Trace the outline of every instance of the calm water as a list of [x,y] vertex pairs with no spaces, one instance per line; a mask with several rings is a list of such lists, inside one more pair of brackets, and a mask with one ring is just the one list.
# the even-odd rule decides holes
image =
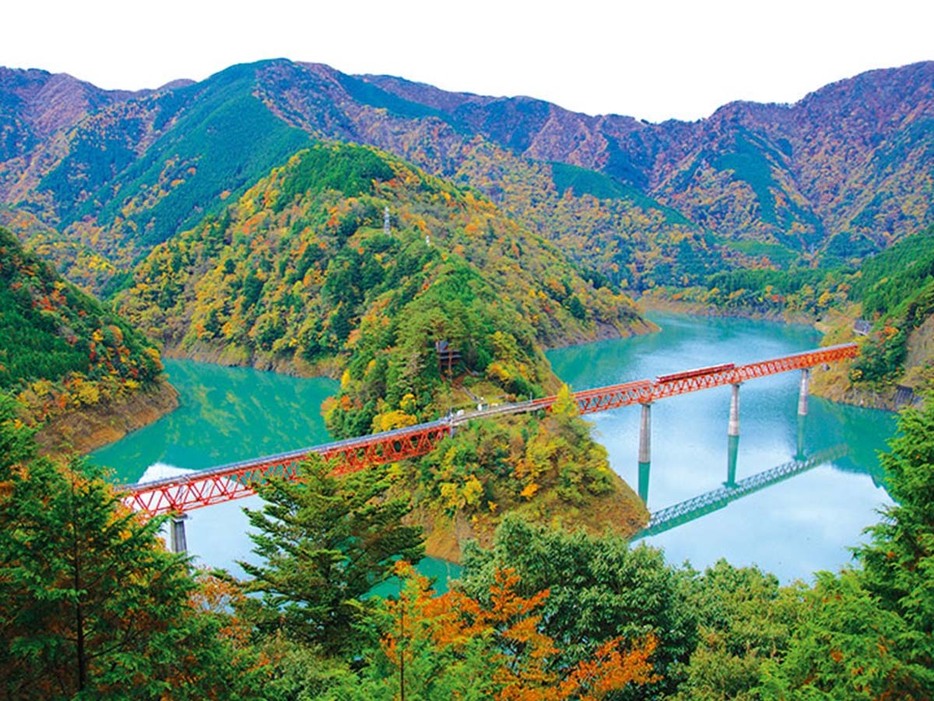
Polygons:
[[[756,564],[787,581],[803,578],[820,569],[835,569],[851,561],[849,548],[859,543],[863,529],[877,520],[876,510],[890,501],[882,486],[877,455],[894,431],[895,417],[889,413],[834,404],[811,396],[800,447],[808,458],[843,445],[846,455],[759,491],[646,541],[663,548],[670,563],[688,561],[699,570],[724,556],[736,565]],[[745,320],[696,318],[677,315],[653,315],[661,333],[622,341],[610,341],[553,351],[548,355],[558,375],[576,390],[725,362],[745,363],[816,347],[820,336],[810,328]],[[652,408],[652,459],[648,485],[648,508],[653,512],[721,487],[728,478],[728,422],[731,387],[723,387],[655,402]],[[740,431],[735,480],[741,480],[794,460],[799,448],[797,401],[800,373],[794,372],[747,382],[740,389]],[[614,469],[636,490],[639,480],[638,455],[639,407],[630,407],[593,416],[600,441],[608,448]]]
[[[96,451],[89,456],[94,462],[111,468],[118,483],[136,482],[148,472],[154,478],[167,468],[200,469],[325,442],[329,440],[320,412],[321,401],[338,390],[338,382],[323,378],[297,378],[245,368],[231,368],[184,360],[166,360],[165,365],[171,381],[180,394],[180,406],[176,411],[110,445]],[[187,545],[199,564],[241,572],[235,563],[239,560],[253,561],[243,508],[261,509],[260,499],[252,497],[191,512],[186,525]]]
[[[894,429],[894,418],[886,413],[840,406],[811,397],[809,415],[800,435],[796,413],[798,372],[750,382],[741,388],[741,429],[735,479],[739,480],[791,461],[801,446],[808,457],[842,444],[847,454],[647,540],[664,549],[671,563],[688,560],[699,569],[724,556],[737,565],[756,563],[786,580],[809,577],[814,570],[838,568],[849,560],[849,548],[859,541],[862,529],[876,520],[875,510],[889,501],[882,487],[877,455]],[[320,413],[321,400],[337,390],[336,382],[324,379],[302,379],[186,361],[166,361],[171,380],[180,392],[182,407],[165,418],[91,455],[95,462],[113,467],[119,482],[137,481],[151,465],[197,469],[328,441]],[[815,347],[819,336],[808,328],[758,322],[655,315],[663,332],[633,339],[608,341],[549,352],[556,373],[577,390],[723,362],[744,363]],[[720,487],[727,478],[727,422],[731,390],[726,387],[657,402],[652,408],[653,447],[648,489],[648,507],[654,511]],[[236,559],[252,559],[242,507],[259,508],[255,498],[191,512],[187,528],[189,549],[202,564],[235,569]],[[637,461],[639,408],[631,407],[593,416],[599,439],[607,446],[614,469],[636,489],[640,479]],[[442,562],[430,562],[431,574],[443,576],[448,570]]]

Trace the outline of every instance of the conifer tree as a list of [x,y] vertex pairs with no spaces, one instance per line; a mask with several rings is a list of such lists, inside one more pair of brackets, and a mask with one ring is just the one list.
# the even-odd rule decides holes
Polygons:
[[583,532],[567,533],[534,526],[516,517],[507,516],[497,530],[492,549],[483,550],[471,544],[464,551],[463,589],[471,596],[483,601],[494,582],[495,572],[505,568],[512,568],[519,577],[516,593],[525,597],[547,589],[551,593],[542,604],[542,631],[551,637],[561,652],[552,663],[556,669],[569,669],[593,656],[603,643],[619,637],[631,642],[652,634],[657,645],[650,660],[657,675],[654,682],[638,689],[623,689],[617,698],[656,698],[673,691],[680,680],[681,668],[696,644],[696,621],[685,600],[680,575],[665,563],[661,552],[644,546],[631,549],[625,540],[611,535],[595,538]]
[[251,612],[261,632],[280,632],[295,642],[319,646],[330,655],[350,649],[366,606],[362,598],[376,585],[391,576],[395,560],[419,561],[423,553],[421,530],[400,521],[409,509],[407,500],[386,497],[389,484],[384,471],[375,468],[342,477],[332,475],[330,466],[318,457],[303,463],[299,480],[289,481],[273,479],[257,489],[266,502],[262,510],[246,512],[256,533],[251,534],[255,552],[263,558],[263,564],[239,563],[253,579],[246,584],[249,591],[262,593],[261,603]]
[[804,595],[805,612],[782,664],[765,665],[761,689],[767,698],[930,699],[934,688],[934,401],[928,396],[923,409],[906,409],[899,418],[899,433],[889,443],[891,451],[881,456],[895,505],[885,510],[882,521],[868,530],[872,541],[855,550],[863,568],[843,571],[838,575],[818,573],[816,585]]
[[35,455],[35,447],[14,418],[13,400],[0,395],[0,653],[0,699],[189,699],[210,697],[241,698],[236,689],[248,682],[246,673],[239,680],[228,648],[218,636],[222,617],[207,615],[193,607],[191,596],[198,589],[183,558],[167,552],[158,536],[159,520],[142,521],[120,503],[120,498],[96,470],[78,459],[63,467]]

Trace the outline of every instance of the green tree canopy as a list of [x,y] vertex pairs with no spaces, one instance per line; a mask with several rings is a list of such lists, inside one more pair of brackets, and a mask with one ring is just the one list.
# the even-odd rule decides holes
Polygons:
[[673,690],[679,681],[679,665],[686,661],[695,644],[696,622],[686,603],[681,578],[676,570],[666,565],[660,551],[644,546],[630,549],[627,541],[616,536],[591,537],[582,532],[569,533],[536,527],[518,519],[507,517],[497,531],[492,549],[485,551],[473,546],[465,549],[463,580],[465,591],[481,600],[487,595],[497,570],[513,568],[520,579],[516,593],[526,597],[545,590],[551,592],[542,607],[542,628],[562,651],[556,664],[569,667],[592,655],[600,644],[618,636],[632,641],[650,634],[657,638],[658,646],[651,660],[654,669],[663,679],[638,691],[624,690],[619,698],[648,698]]
[[903,411],[899,420],[899,432],[890,442],[890,451],[880,457],[887,474],[890,493],[896,503],[885,510],[882,520],[870,529],[871,542],[857,549],[857,555],[863,566],[863,582],[880,607],[897,615],[905,624],[904,634],[894,641],[899,655],[922,686],[929,690],[934,689],[934,397],[928,394],[922,409],[909,408]]
[[802,616],[783,660],[764,667],[762,691],[770,698],[905,699],[929,699],[934,688],[934,478],[934,403],[929,396],[921,409],[908,408],[900,415],[898,435],[890,441],[890,451],[881,457],[895,505],[885,510],[882,521],[868,530],[872,541],[855,550],[862,569],[845,570],[838,575],[819,573],[814,588],[804,592]]
[[299,479],[292,481],[273,479],[257,489],[266,502],[262,510],[246,510],[250,521],[257,532],[252,534],[255,552],[263,558],[262,564],[240,563],[251,579],[246,588],[262,595],[252,614],[261,632],[282,632],[289,640],[319,646],[329,654],[351,650],[356,635],[355,626],[362,620],[366,605],[362,598],[377,584],[391,576],[393,563],[401,558],[416,563],[423,554],[421,529],[401,523],[410,507],[405,500],[385,497],[389,484],[386,472],[375,468],[341,477],[332,474],[330,465],[316,457],[302,464]]
[[198,589],[183,558],[167,552],[158,536],[159,519],[144,522],[126,508],[98,471],[77,459],[65,467],[35,456],[29,436],[15,422],[13,400],[0,394],[0,658],[0,699],[197,699],[209,697],[237,698],[251,676],[233,659],[232,648],[218,635],[225,617],[210,615],[194,607],[192,597]]

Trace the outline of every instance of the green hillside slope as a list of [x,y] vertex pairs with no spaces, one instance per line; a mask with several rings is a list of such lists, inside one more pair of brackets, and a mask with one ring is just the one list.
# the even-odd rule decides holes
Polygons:
[[[346,370],[344,394],[353,398],[354,409],[330,423],[340,434],[366,432],[377,417],[397,410],[404,395],[415,395],[414,415],[423,418],[444,373],[462,376],[466,385],[489,380],[504,394],[522,397],[556,387],[541,348],[647,329],[627,298],[589,283],[551,246],[505,217],[489,202],[429,176],[395,158],[364,147],[320,144],[301,152],[252,188],[225,212],[156,248],[135,272],[133,285],[120,298],[120,307],[140,328],[166,343],[171,352],[262,367],[309,371],[313,365],[339,365]],[[444,341],[460,354],[449,368],[440,367],[435,343]]]
[[[296,372],[328,371],[341,375],[340,392],[324,404],[325,422],[333,436],[345,437],[406,426],[480,403],[518,400],[557,391],[560,386],[543,352],[544,347],[649,330],[626,297],[587,282],[552,246],[503,215],[491,202],[432,177],[391,156],[366,147],[320,143],[295,155],[219,215],[157,247],[135,271],[132,285],[118,296],[119,309],[143,330],[165,342],[169,352],[204,359]],[[646,519],[642,503],[609,468],[605,451],[592,440],[590,429],[568,408],[564,415],[545,421],[526,419],[478,427],[474,446],[459,439],[401,474],[407,491],[422,505],[421,520],[432,533],[431,552],[456,559],[460,537],[490,538],[502,509],[531,509],[540,520],[563,519],[602,532],[606,508],[618,513],[614,528],[629,534]],[[473,525],[455,530],[450,524],[468,515]]]
[[161,382],[162,366],[158,351],[150,341],[114,313],[58,276],[51,267],[33,254],[26,253],[9,231],[0,227],[0,390],[17,395],[26,421],[38,425],[86,410],[94,411],[129,401],[141,392],[163,390]]
[[[43,236],[43,249],[73,281],[108,295],[124,283],[123,273],[154,246],[214,213],[313,137],[377,146],[434,174],[477,189],[521,223],[563,248],[573,259],[638,292],[660,286],[700,285],[710,272],[734,269],[809,267],[863,259],[931,223],[932,62],[870,72],[821,88],[794,105],[728,104],[703,121],[648,124],[629,117],[580,115],[540,100],[457,94],[387,76],[349,76],[323,65],[277,59],[229,68],[199,83],[178,84],[148,93],[106,93],[81,84],[64,93],[67,106],[48,98],[48,87],[65,79],[38,71],[0,70],[0,99],[10,143],[0,148],[0,203],[30,212],[58,234]],[[14,231],[32,244],[35,228]]]

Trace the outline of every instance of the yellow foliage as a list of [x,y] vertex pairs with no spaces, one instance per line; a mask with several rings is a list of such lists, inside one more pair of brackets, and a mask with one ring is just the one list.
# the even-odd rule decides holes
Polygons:
[[386,431],[411,426],[417,423],[417,417],[400,410],[393,410],[376,416],[373,421],[374,427],[377,431]]
[[454,511],[462,507],[459,491],[455,482],[442,482],[439,488],[442,506],[447,510]]
[[89,406],[99,403],[100,398],[100,391],[98,387],[95,383],[86,382],[76,378],[72,388],[75,404]]
[[573,398],[572,394],[568,385],[563,384],[556,396],[555,401],[551,408],[551,413],[557,416],[577,416],[579,413],[579,408],[577,403]]
[[502,383],[508,382],[512,379],[512,375],[504,364],[498,361],[494,361],[487,366],[486,373],[489,379]]
[[483,486],[479,479],[474,475],[469,475],[462,488],[462,494],[466,505],[470,506],[474,506],[478,504],[483,493]]
[[416,409],[416,401],[415,396],[411,393],[406,393],[399,402],[399,409],[404,412],[410,414],[414,414]]

